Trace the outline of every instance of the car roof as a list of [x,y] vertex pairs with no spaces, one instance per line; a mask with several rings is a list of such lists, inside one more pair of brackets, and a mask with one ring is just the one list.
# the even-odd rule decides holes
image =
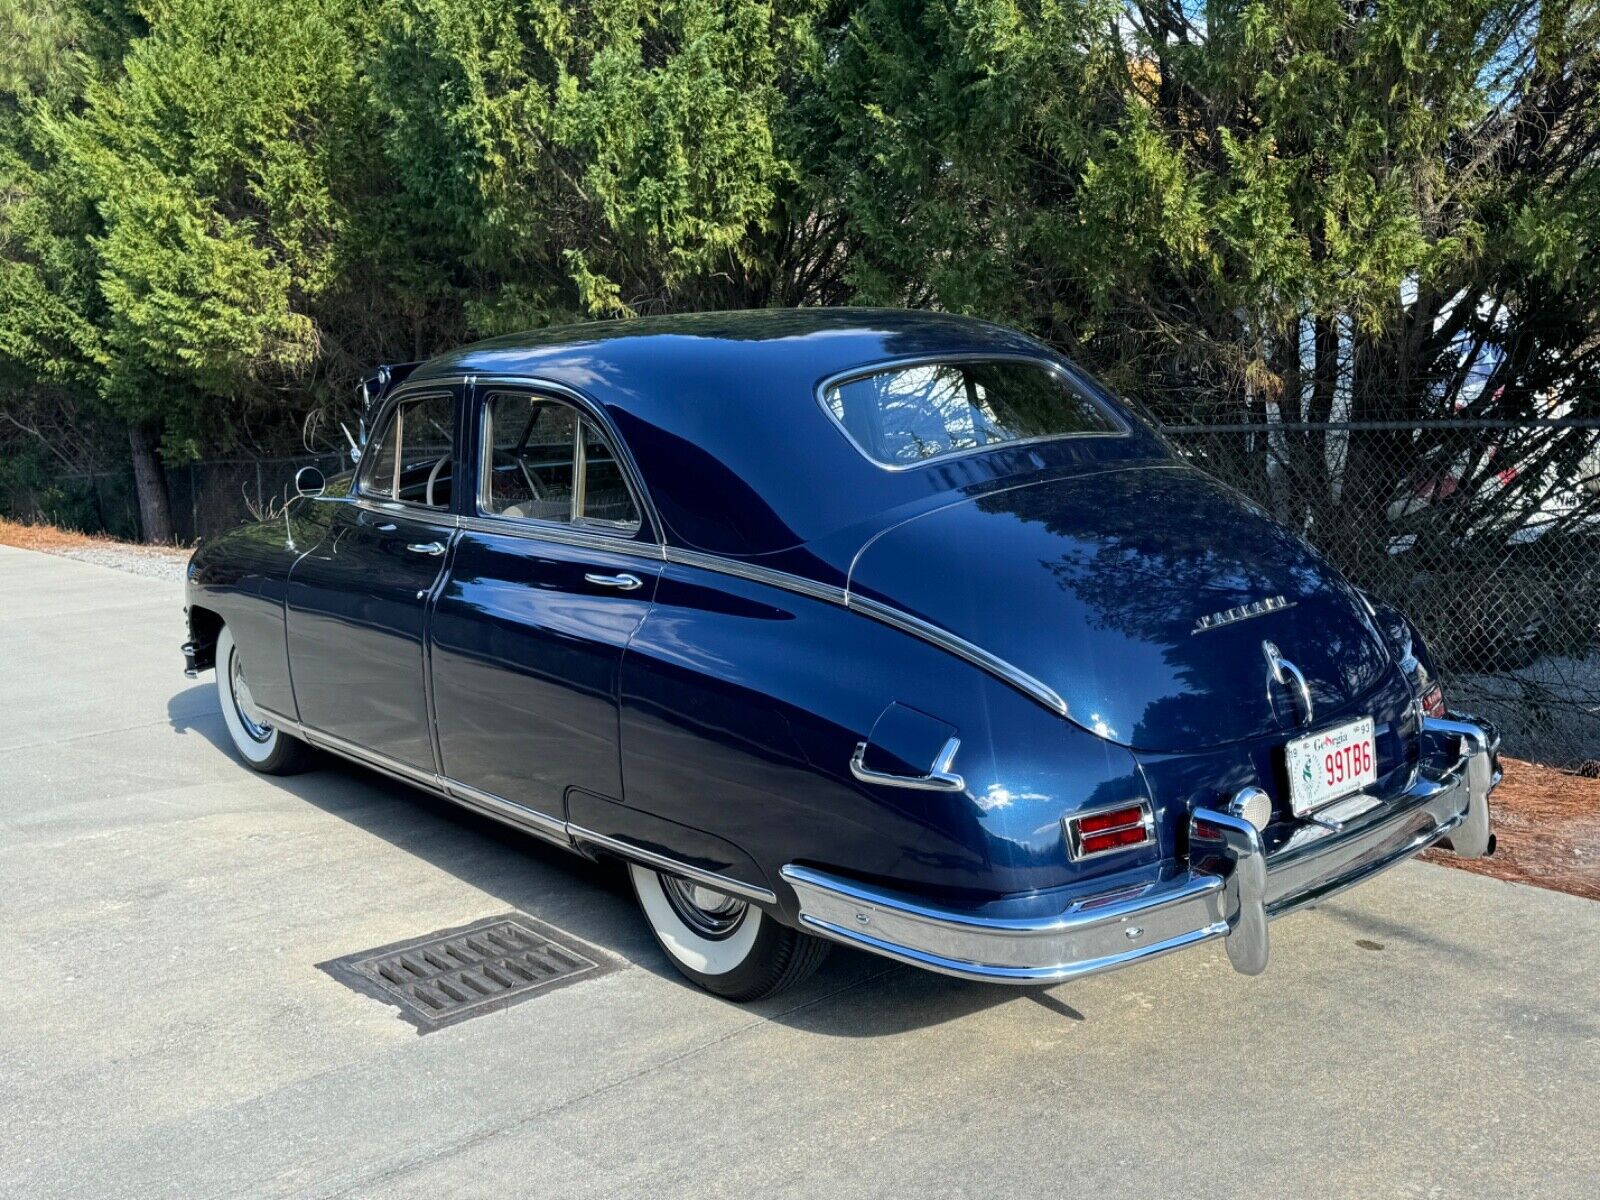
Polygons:
[[1047,346],[1014,330],[956,315],[896,309],[812,308],[690,314],[594,322],[496,337],[443,354],[414,371],[407,386],[441,378],[467,376],[550,381],[585,395],[606,413],[638,468],[672,544],[735,557],[772,556],[847,529],[870,530],[906,504],[1018,469],[1002,450],[901,471],[887,471],[861,455],[817,401],[818,384],[829,378],[900,360],[936,357],[1021,356],[1062,363]]

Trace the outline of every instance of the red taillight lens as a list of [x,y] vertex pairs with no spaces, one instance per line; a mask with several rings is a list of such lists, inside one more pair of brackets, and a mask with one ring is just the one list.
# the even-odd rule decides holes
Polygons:
[[1084,835],[1081,841],[1081,849],[1084,854],[1093,854],[1115,849],[1143,844],[1148,840],[1148,832],[1140,826],[1097,834]]
[[1444,716],[1447,712],[1441,686],[1435,684],[1426,690],[1421,697],[1422,709],[1427,716],[1436,718]]
[[1152,813],[1148,803],[1139,803],[1065,819],[1070,856],[1075,859],[1140,846],[1154,841]]
[[1142,820],[1143,810],[1141,806],[1134,805],[1118,809],[1076,819],[1075,824],[1080,833],[1088,835],[1137,824]]

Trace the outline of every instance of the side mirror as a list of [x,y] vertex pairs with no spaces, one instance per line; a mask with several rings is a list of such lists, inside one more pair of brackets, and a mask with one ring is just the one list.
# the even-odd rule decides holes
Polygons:
[[299,469],[295,475],[294,484],[297,495],[303,498],[314,498],[319,496],[325,491],[326,479],[322,471],[317,466],[306,466]]

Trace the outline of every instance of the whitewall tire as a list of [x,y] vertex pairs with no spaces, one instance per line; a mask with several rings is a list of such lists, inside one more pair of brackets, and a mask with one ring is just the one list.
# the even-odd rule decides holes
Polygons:
[[777,993],[809,976],[824,958],[830,944],[782,925],[755,905],[684,878],[632,863],[628,865],[635,893],[658,944],[681,973],[704,989],[733,1000],[754,1000]]
[[291,774],[305,769],[309,764],[310,754],[309,747],[272,724],[256,706],[248,684],[244,661],[229,629],[225,625],[218,636],[215,658],[215,674],[220,708],[231,739],[237,752],[252,769],[267,774]]

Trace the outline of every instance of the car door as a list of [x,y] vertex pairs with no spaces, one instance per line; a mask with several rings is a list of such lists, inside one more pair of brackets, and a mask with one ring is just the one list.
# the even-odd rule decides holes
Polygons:
[[535,390],[487,387],[472,401],[477,485],[429,626],[432,684],[442,770],[454,788],[476,790],[479,802],[507,802],[552,822],[564,819],[568,789],[621,799],[617,696],[621,656],[650,606],[661,563],[660,551],[627,467],[598,414],[571,398]]
[[401,773],[434,777],[437,771],[427,704],[425,638],[428,607],[443,578],[456,528],[454,482],[461,477],[456,446],[462,390],[445,386],[401,394],[381,413],[350,497],[336,508],[326,537],[294,565],[287,592],[287,641],[296,702],[302,723]]

